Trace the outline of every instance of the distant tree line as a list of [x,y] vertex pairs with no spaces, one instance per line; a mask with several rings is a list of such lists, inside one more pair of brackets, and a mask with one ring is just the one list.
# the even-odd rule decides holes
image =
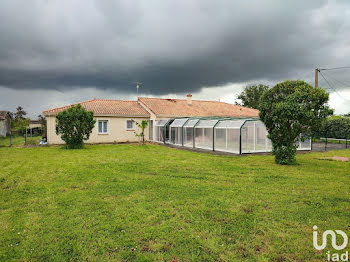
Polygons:
[[[10,114],[12,119],[11,124],[11,133],[15,135],[24,135],[31,119],[26,117],[27,113],[21,105],[16,108],[16,112],[12,113],[11,111]],[[40,121],[41,127],[41,132],[44,136],[46,133],[46,119],[44,116],[40,115],[39,114],[38,119]]]
[[314,136],[319,138],[320,137],[336,138],[341,139],[346,139],[346,138],[350,139],[350,118],[348,117],[334,117],[326,120],[321,127],[317,132],[315,132]]

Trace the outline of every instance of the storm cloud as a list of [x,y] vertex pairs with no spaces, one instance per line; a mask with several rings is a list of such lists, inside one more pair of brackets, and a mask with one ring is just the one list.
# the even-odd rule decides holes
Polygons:
[[[136,81],[142,82],[142,93],[159,96],[163,95],[199,92],[203,87],[224,86],[230,83],[248,83],[256,81],[265,81],[272,83],[285,79],[301,78],[311,80],[315,68],[350,65],[350,40],[348,31],[350,24],[350,4],[346,1],[274,1],[270,0],[232,1],[195,0],[159,1],[139,1],[45,0],[27,1],[5,0],[0,2],[0,86],[15,90],[50,90],[63,91],[93,87],[99,90],[107,90],[127,95]],[[349,70],[336,76],[344,80]],[[339,90],[347,88],[339,85]]]

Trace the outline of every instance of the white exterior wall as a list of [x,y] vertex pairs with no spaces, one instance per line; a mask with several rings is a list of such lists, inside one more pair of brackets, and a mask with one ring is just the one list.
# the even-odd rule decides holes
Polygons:
[[11,122],[9,118],[8,118],[4,120],[0,120],[0,137],[3,137],[9,134],[10,134],[11,130]]
[[[127,130],[127,120],[133,120],[136,122],[141,123],[142,120],[149,120],[149,118],[121,117],[105,117],[99,116],[94,118],[96,122],[89,139],[84,143],[107,143],[130,142],[138,142],[139,138],[135,136],[135,131],[140,134],[141,129],[137,127],[134,122],[134,130]],[[56,128],[56,120],[55,116],[46,116],[47,122],[47,142],[50,144],[64,144],[64,141],[60,137],[60,135],[56,135],[55,126]],[[98,134],[98,120],[108,120],[108,134]],[[149,136],[149,130],[148,126],[145,130],[145,140],[148,140]]]
[[7,124],[6,120],[0,120],[0,137],[2,137],[6,136],[7,132]]
[[[153,127],[152,134],[153,132],[152,137],[153,137],[152,141],[154,141],[155,134],[155,130],[154,126],[157,119],[156,115],[145,105],[142,102],[138,101],[138,102],[150,115],[149,122],[153,121]],[[147,139],[151,141],[149,133],[150,130],[149,125],[150,127],[150,122],[148,126],[147,130],[148,128],[148,132]]]

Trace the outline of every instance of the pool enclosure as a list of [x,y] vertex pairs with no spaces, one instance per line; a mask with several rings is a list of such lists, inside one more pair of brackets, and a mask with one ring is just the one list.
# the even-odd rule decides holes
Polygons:
[[[155,127],[154,141],[169,144],[180,146],[204,149],[209,150],[227,152],[239,154],[259,152],[272,152],[272,146],[271,142],[267,137],[267,132],[263,123],[258,118],[234,118],[212,117],[210,118],[188,118],[162,119],[156,122]],[[311,139],[301,137],[298,142],[298,150],[311,150]]]

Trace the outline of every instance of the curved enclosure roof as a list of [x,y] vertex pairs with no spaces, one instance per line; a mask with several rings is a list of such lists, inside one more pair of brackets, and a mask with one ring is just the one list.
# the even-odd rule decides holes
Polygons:
[[183,126],[187,128],[188,127],[194,127],[194,125],[200,120],[198,119],[191,119]]
[[215,125],[218,121],[218,119],[214,119],[216,120],[200,120],[198,124],[197,123],[196,128],[211,128],[215,126]]
[[158,120],[155,124],[155,126],[163,126],[167,124],[169,120],[170,119],[162,119]]
[[223,120],[219,122],[216,127],[219,128],[238,128],[239,130],[246,120]]
[[185,124],[188,119],[189,118],[182,118],[178,119],[175,119],[170,126],[171,127],[181,127]]

